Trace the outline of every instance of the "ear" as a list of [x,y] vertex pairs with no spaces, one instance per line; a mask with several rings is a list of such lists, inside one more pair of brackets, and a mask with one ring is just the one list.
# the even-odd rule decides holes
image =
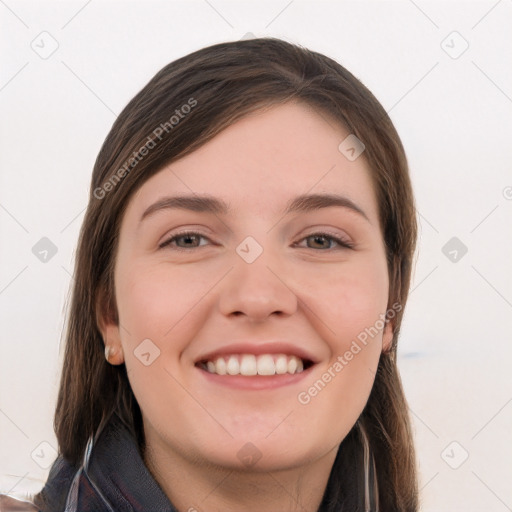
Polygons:
[[124,356],[121,342],[119,322],[115,308],[112,304],[103,288],[101,288],[98,293],[96,303],[96,316],[98,329],[101,333],[105,347],[105,357],[108,362],[113,365],[120,365],[124,363]]
[[385,325],[383,333],[382,352],[386,353],[390,351],[392,346],[392,342],[394,333],[393,321],[388,321]]

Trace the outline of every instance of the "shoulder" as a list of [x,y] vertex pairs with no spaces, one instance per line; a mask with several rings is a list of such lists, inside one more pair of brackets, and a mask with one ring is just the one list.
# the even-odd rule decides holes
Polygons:
[[4,494],[0,494],[0,512],[38,512],[37,507],[32,503],[28,501],[24,501]]
[[[42,490],[33,497],[33,501],[36,506],[36,511],[51,512],[63,511],[65,508],[66,499],[74,477],[78,469],[69,463],[60,454],[52,465],[46,482]],[[1,508],[0,512],[4,512]]]

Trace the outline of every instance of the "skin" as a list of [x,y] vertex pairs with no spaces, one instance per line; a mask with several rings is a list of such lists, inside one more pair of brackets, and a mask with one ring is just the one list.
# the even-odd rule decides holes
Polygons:
[[[340,443],[354,425],[368,400],[380,354],[390,346],[393,334],[390,322],[306,404],[298,403],[297,394],[308,390],[344,354],[363,329],[373,326],[388,307],[388,273],[375,193],[364,155],[350,162],[337,148],[349,131],[304,103],[292,102],[256,112],[233,124],[195,152],[175,162],[147,180],[130,201],[122,221],[115,271],[116,299],[120,325],[101,319],[104,342],[113,348],[110,364],[126,364],[131,385],[142,411],[147,448],[143,460],[179,512],[317,511]],[[199,356],[224,345],[249,339],[257,343],[280,339],[306,348],[319,361],[302,381],[270,390],[241,390],[210,383],[193,364]],[[206,194],[225,200],[234,209],[226,215],[164,208],[139,221],[144,211],[163,196]],[[348,209],[336,206],[282,216],[288,200],[304,194],[336,193],[349,198],[364,211],[368,219]],[[264,250],[250,265],[235,250],[248,235],[254,238]],[[144,339],[150,339],[160,350],[160,356],[146,367],[133,352]],[[245,466],[236,454],[248,442],[255,446],[246,449],[262,456],[256,463]],[[333,240],[311,236],[323,230],[354,243],[354,249],[343,248]],[[180,231],[189,229],[207,238],[179,238],[164,248],[158,246]]]

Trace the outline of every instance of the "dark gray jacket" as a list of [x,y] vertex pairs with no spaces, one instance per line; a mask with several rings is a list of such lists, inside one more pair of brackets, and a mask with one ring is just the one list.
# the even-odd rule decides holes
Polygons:
[[[136,441],[117,415],[113,415],[103,430],[96,435],[96,439],[90,439],[86,448],[82,465],[75,468],[60,456],[53,463],[46,483],[42,491],[35,500],[37,507],[32,509],[28,504],[0,497],[0,512],[10,512],[10,510],[37,510],[43,512],[177,512],[167,497],[149,472],[139,453]],[[16,509],[15,506],[24,507]]]

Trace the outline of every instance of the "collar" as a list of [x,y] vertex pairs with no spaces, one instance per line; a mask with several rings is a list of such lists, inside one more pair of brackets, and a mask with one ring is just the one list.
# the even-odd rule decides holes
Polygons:
[[90,438],[85,451],[83,463],[79,468],[73,467],[60,455],[52,466],[47,483],[41,492],[42,502],[46,508],[41,508],[41,512],[141,512],[151,510],[157,510],[163,512],[177,512],[163,491],[150,473],[141,457],[136,441],[117,414],[113,414],[105,427],[94,436]]

